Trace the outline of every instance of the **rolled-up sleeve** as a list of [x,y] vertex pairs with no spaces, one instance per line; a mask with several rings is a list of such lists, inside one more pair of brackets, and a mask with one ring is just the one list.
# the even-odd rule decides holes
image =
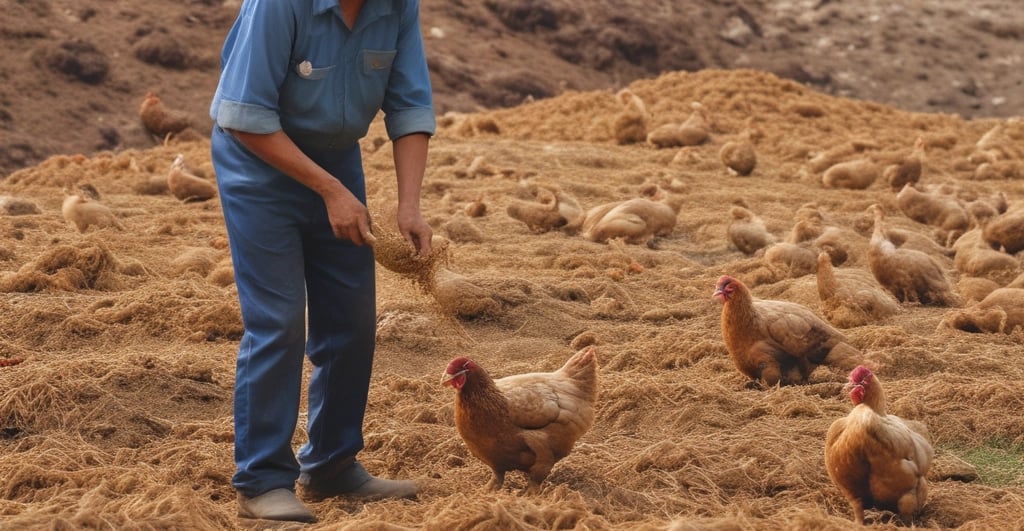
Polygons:
[[211,116],[219,127],[261,134],[270,133],[282,129],[279,111],[279,89],[289,68],[291,44],[295,27],[295,17],[290,2],[271,0],[252,0],[244,4],[242,13],[226,39],[222,59],[222,70],[220,80],[211,109]]
[[432,103],[432,91],[420,24],[418,0],[410,0],[406,4],[401,17],[396,56],[390,76],[382,108],[385,114],[385,126],[391,140],[413,133],[425,133],[433,135],[436,129],[436,119]]

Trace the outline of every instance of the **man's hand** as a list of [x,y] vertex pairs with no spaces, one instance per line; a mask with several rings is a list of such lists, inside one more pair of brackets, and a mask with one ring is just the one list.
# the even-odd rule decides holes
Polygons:
[[400,210],[398,214],[398,228],[403,236],[413,247],[416,251],[416,258],[426,258],[430,256],[432,252],[432,229],[423,219],[421,213],[418,209],[412,210],[407,211]]
[[370,228],[370,217],[366,207],[345,188],[324,198],[326,208],[333,233],[337,238],[348,240],[359,246],[371,245],[376,242]]

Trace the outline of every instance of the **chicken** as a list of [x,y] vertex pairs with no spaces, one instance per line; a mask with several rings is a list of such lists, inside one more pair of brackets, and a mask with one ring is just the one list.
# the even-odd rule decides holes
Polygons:
[[681,125],[678,132],[682,146],[695,146],[704,143],[710,137],[711,121],[703,106],[700,102],[695,101],[690,104],[692,111],[690,115]]
[[524,223],[535,233],[542,233],[558,229],[569,234],[575,234],[584,220],[584,212],[574,197],[554,186],[540,185],[530,185],[526,191],[532,196],[531,200],[513,199],[511,204],[507,208],[507,214],[511,217]]
[[475,319],[500,314],[501,306],[491,291],[476,284],[466,277],[443,267],[439,267],[435,274],[435,281],[432,294],[440,307],[447,313],[454,315],[461,319]]
[[804,383],[815,368],[824,363],[847,370],[861,363],[862,354],[847,341],[843,334],[802,304],[786,301],[755,299],[747,287],[739,280],[730,276],[722,276],[717,283],[712,297],[722,302],[721,327],[726,347],[737,369],[752,380],[768,385]]
[[494,380],[482,366],[463,356],[450,362],[440,382],[455,389],[455,425],[470,452],[490,467],[494,474],[487,487],[492,490],[503,487],[506,471],[523,471],[528,477],[527,493],[536,493],[557,462],[569,454],[578,439],[590,429],[594,420],[594,408],[598,393],[598,371],[595,347],[588,346],[576,352],[560,369],[553,372],[517,374]]
[[1007,211],[1008,205],[1004,191],[998,191],[986,197],[979,197],[965,203],[964,207],[968,214],[972,219],[974,225],[982,225],[989,220]]
[[735,204],[729,211],[733,219],[727,227],[727,235],[730,241],[743,253],[749,255],[776,242],[775,236],[768,231],[763,220],[747,208]]
[[906,184],[897,194],[897,203],[902,213],[912,220],[938,228],[948,244],[953,241],[967,230],[970,224],[970,218],[967,211],[961,204],[954,195],[937,192],[922,192],[910,184]]
[[[1010,122],[998,122],[976,142],[973,152],[969,155],[968,160],[975,164],[990,163],[1024,159],[1024,151],[1021,147],[1020,141],[1019,126],[1016,134]],[[1019,121],[1014,123],[1019,125]]]
[[67,192],[62,203],[62,214],[67,223],[76,227],[79,232],[84,232],[91,226],[102,228],[111,227],[120,230],[125,230],[124,226],[118,219],[110,208],[99,202],[89,198],[89,194],[83,192],[71,193]]
[[899,302],[887,291],[880,287],[870,272],[860,269],[846,268],[838,271],[833,268],[831,257],[825,250],[818,255],[818,266],[816,276],[817,286],[823,315],[832,323],[842,328],[846,328],[864,325],[895,314],[900,310]]
[[192,125],[189,117],[181,111],[171,109],[166,106],[155,92],[150,91],[145,96],[140,106],[139,117],[146,130],[162,139],[167,136],[179,133]]
[[814,273],[817,267],[816,256],[816,250],[806,243],[797,244],[786,242],[778,242],[767,247],[764,252],[764,263],[785,278],[795,278]]
[[966,308],[951,311],[943,320],[942,325],[969,332],[980,333],[1002,333],[1009,334],[1018,329],[1024,329],[1024,289],[1007,287],[995,289],[980,301]]
[[953,264],[957,271],[963,275],[988,278],[1002,284],[1014,278],[1020,273],[1022,265],[1018,259],[1004,252],[992,249],[983,236],[983,229],[976,228],[968,231],[958,238],[952,247],[955,252]]
[[866,256],[868,240],[854,230],[846,227],[828,226],[822,232],[813,242],[814,247],[829,254],[832,265],[851,264],[858,263],[862,257]]
[[918,137],[911,152],[902,160],[897,163],[886,167],[883,171],[883,177],[893,191],[898,192],[907,184],[915,184],[920,178],[924,161],[926,157],[927,144],[923,138]]
[[983,231],[984,240],[995,249],[1001,249],[1010,254],[1016,254],[1024,249],[1024,208],[1015,208],[989,220],[984,224]]
[[808,203],[798,208],[795,217],[795,223],[785,240],[790,243],[800,243],[809,241],[821,236],[825,228],[824,221],[824,216],[815,203]]
[[754,146],[751,140],[751,135],[749,131],[745,131],[739,138],[726,142],[720,149],[718,154],[721,161],[729,170],[732,174],[742,176],[749,176],[753,171],[757,163],[756,153]]
[[992,292],[1002,286],[991,279],[978,277],[964,276],[957,282],[956,289],[965,305],[970,305],[979,302]]
[[926,426],[919,422],[906,421],[898,416],[887,414],[885,394],[880,381],[867,367],[859,366],[852,371],[847,385],[854,407],[847,417],[836,419],[827,431],[825,446],[825,464],[828,475],[851,505],[857,523],[864,524],[864,510],[870,508],[896,511],[904,521],[910,521],[921,510],[927,499],[928,483],[926,479],[934,453]]
[[957,305],[957,297],[941,266],[935,258],[915,249],[897,248],[885,234],[885,229],[883,225],[884,213],[881,207],[876,204],[868,208],[874,218],[874,227],[868,250],[868,266],[877,281],[901,302],[918,302],[922,304],[945,305]]
[[643,100],[629,89],[622,89],[614,96],[623,107],[621,111],[615,118],[611,126],[612,135],[618,144],[624,145],[644,142],[647,138],[649,123],[649,115]]
[[677,220],[677,210],[670,202],[658,201],[642,197],[619,202],[608,203],[593,207],[587,211],[582,226],[582,235],[591,241],[604,242],[614,238],[622,238],[628,243],[638,244],[646,242],[655,236],[667,236],[674,230]]
[[867,188],[877,180],[881,173],[879,165],[868,159],[856,159],[836,164],[828,168],[822,175],[822,184],[828,188],[843,188],[859,190]]
[[939,259],[942,264],[951,264],[951,259],[955,254],[955,250],[951,248],[943,246],[927,235],[916,230],[891,227],[884,228],[884,236],[888,238],[897,248],[914,249]]
[[683,146],[682,139],[680,132],[682,123],[665,123],[654,128],[647,134],[646,141],[650,144],[659,149]]
[[196,202],[208,200],[216,196],[217,188],[215,184],[190,173],[185,164],[183,154],[178,154],[172,163],[167,176],[168,189],[176,198],[184,202]]

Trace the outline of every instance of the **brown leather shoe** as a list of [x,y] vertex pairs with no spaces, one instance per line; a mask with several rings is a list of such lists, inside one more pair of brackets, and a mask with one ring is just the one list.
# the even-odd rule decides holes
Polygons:
[[300,502],[292,490],[284,488],[278,488],[257,496],[249,498],[238,492],[238,499],[239,507],[238,516],[244,518],[313,523],[317,520],[315,515]]
[[391,480],[378,478],[369,474],[362,465],[350,457],[326,470],[313,475],[306,473],[301,473],[297,482],[304,488],[303,494],[315,499],[319,499],[338,496],[356,497],[365,499],[410,498],[416,497],[418,490],[416,483],[410,480]]

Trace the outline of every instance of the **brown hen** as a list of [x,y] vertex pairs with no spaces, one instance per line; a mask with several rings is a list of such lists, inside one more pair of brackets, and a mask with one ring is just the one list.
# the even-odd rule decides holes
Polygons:
[[168,190],[178,199],[184,202],[194,202],[205,201],[216,196],[217,192],[216,184],[191,173],[185,163],[183,154],[178,154],[173,161],[167,175]]
[[868,250],[868,266],[877,281],[901,302],[918,302],[922,304],[943,305],[958,305],[958,299],[942,267],[935,258],[921,251],[902,247],[897,248],[887,236],[883,225],[884,213],[881,207],[876,204],[868,208],[874,218],[874,227]]
[[169,135],[176,134],[191,126],[191,119],[181,111],[168,108],[162,101],[157,94],[151,91],[146,94],[140,106],[139,117],[146,130],[162,139]]
[[440,382],[455,388],[455,425],[471,453],[488,465],[494,473],[487,487],[493,491],[503,485],[506,472],[516,470],[525,472],[528,477],[527,493],[536,493],[556,463],[569,454],[578,439],[590,429],[594,420],[594,405],[598,392],[596,350],[592,346],[579,350],[559,369],[553,372],[518,374],[494,380],[480,365],[466,357],[455,358],[448,366]]
[[928,484],[926,477],[934,454],[926,427],[918,422],[906,421],[898,416],[887,414],[885,393],[877,377],[867,368],[860,366],[851,371],[848,385],[851,399],[855,405],[849,415],[834,421],[827,432],[825,447],[825,462],[828,475],[851,505],[857,523],[864,524],[864,510],[870,508],[896,511],[903,520],[909,521],[921,510],[927,498]]
[[804,383],[815,368],[823,363],[848,370],[861,362],[861,352],[847,342],[844,335],[808,308],[800,304],[787,301],[754,299],[748,287],[737,279],[729,276],[721,276],[712,297],[723,303],[721,327],[725,344],[737,369],[749,378],[767,385]]

